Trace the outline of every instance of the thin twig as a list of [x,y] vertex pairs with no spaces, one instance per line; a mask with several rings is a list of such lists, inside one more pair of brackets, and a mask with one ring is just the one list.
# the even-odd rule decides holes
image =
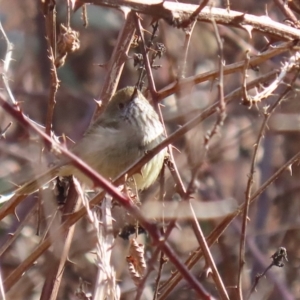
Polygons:
[[205,241],[205,237],[196,217],[196,215],[192,205],[191,201],[189,201],[190,207],[197,230],[196,232],[196,236],[202,250],[207,266],[208,267],[210,268],[212,276],[221,299],[230,300],[223,282],[217,268],[211,253],[207,244]]
[[226,115],[225,108],[226,108],[224,96],[224,65],[223,44],[215,21],[212,17],[212,22],[214,29],[215,34],[219,49],[219,75],[218,94],[219,92],[218,98],[219,96],[218,114],[217,119],[212,129],[206,136],[205,139],[204,144],[205,152],[206,154],[208,150],[208,146],[209,142],[212,138],[217,132],[219,128],[219,127],[223,126]]
[[[142,50],[145,63],[146,71],[148,76],[148,80],[150,84],[150,91],[152,95],[152,97],[156,100],[157,96],[157,94],[152,74],[151,69],[150,63],[147,55],[145,46],[145,42],[143,38],[140,21],[136,16],[137,30],[141,37],[142,41],[142,46],[143,44]],[[175,181],[177,184],[177,189],[180,195],[184,197],[184,198],[188,198],[190,196],[186,195],[186,191],[180,176],[174,160],[171,147],[169,147],[169,155],[170,153],[169,162],[173,165],[171,166],[173,167],[169,168],[174,177]],[[175,225],[176,219],[175,217],[173,221],[169,224],[168,229],[172,230],[173,226]],[[188,41],[186,44],[186,48],[189,48],[188,47],[191,36],[191,31],[188,37]],[[158,274],[158,279],[159,281],[161,269],[158,270],[160,270]],[[154,297],[156,297],[157,293],[158,292],[155,292]],[[158,291],[158,286],[156,286],[156,291]],[[185,53],[187,53],[187,49],[186,49]],[[162,267],[162,263],[160,266]],[[154,102],[157,103],[156,101]]]
[[279,8],[285,16],[287,18],[295,24],[293,25],[299,26],[299,22],[298,19],[290,8],[289,9],[287,2],[289,1],[275,0],[274,1],[275,3]]
[[82,15],[83,25],[86,29],[88,27],[88,23],[87,10],[87,6],[85,3],[82,7]]
[[[149,85],[149,89],[153,99],[156,99],[157,97],[157,93],[154,81],[150,63],[149,58],[147,54],[147,50],[146,50],[144,37],[141,24],[140,22],[140,18],[135,14],[134,20],[136,25],[137,31],[141,39],[142,43],[141,42],[142,48],[142,53],[146,70]],[[155,103],[157,103],[156,100]]]
[[[161,276],[164,264],[168,261],[167,260],[165,257],[164,253],[160,251],[159,268],[158,267],[157,277],[154,284],[155,288],[153,298],[153,300],[157,300],[159,287],[161,278]],[[165,185],[165,166],[164,164],[160,175],[160,183],[159,202],[162,203],[164,205]],[[163,226],[162,230],[164,234],[165,239],[167,239],[167,237],[165,233],[165,225],[164,214],[164,210],[162,210],[162,220]],[[172,229],[169,226],[170,231],[170,233]]]
[[1,268],[0,270],[0,291],[1,299],[6,300],[5,292],[3,284],[2,275]]
[[194,28],[197,23],[195,19],[189,26],[185,28],[184,33],[185,31],[185,38],[183,48],[183,54],[179,64],[178,71],[178,76],[177,80],[179,81],[186,77],[187,67],[187,61],[189,48],[192,35]]
[[268,271],[274,266],[282,268],[284,265],[284,263],[282,261],[285,259],[287,262],[287,253],[285,248],[284,247],[280,247],[271,257],[273,258],[273,260],[270,264],[270,265],[266,267],[266,268],[261,274],[257,274],[255,277],[255,280],[252,286],[249,294],[247,299],[249,299],[251,295],[255,290],[258,284],[260,279],[265,276]]
[[[221,40],[217,26],[213,18],[212,21],[219,49],[219,82],[218,86],[219,96],[219,101],[218,114],[217,119],[212,129],[208,135],[206,135],[204,143],[204,152],[206,157],[206,155],[209,147],[208,146],[209,142],[212,138],[217,132],[220,127],[223,126],[226,115],[225,108],[226,108],[224,96],[223,73],[223,69],[224,65],[223,60],[224,60],[223,49],[223,44]],[[212,276],[221,299],[229,299],[226,289],[214,262],[212,255],[206,242],[204,235],[198,222],[193,208],[191,203],[189,200],[191,211],[194,217],[194,225],[193,227],[195,231],[197,239],[201,247],[206,263],[210,268],[212,273]],[[190,190],[193,183],[193,181],[196,177],[200,169],[200,166],[197,166],[197,170],[196,168],[190,184]]]
[[8,73],[11,60],[12,60],[13,44],[9,41],[7,36],[2,26],[2,24],[0,21],[0,30],[6,42],[6,52],[4,60],[3,70],[2,75],[2,79],[7,93],[9,97],[9,100],[11,104],[15,104],[17,103],[12,92],[11,91],[8,80]]
[[250,58],[249,54],[249,50],[247,50],[245,54],[246,55],[245,62],[243,70],[242,87],[243,95],[243,99],[244,103],[247,103],[251,105],[252,103],[248,96],[247,89],[247,71],[249,67]]

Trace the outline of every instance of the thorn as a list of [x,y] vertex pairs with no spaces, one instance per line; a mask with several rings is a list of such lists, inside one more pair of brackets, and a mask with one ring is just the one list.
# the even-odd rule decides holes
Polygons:
[[207,267],[205,271],[205,276],[208,277],[211,273],[212,275],[212,271],[210,267]]
[[287,169],[288,169],[288,172],[289,170],[291,177],[292,175],[292,164],[290,164]]
[[171,145],[172,149],[176,150],[178,153],[182,153],[181,152],[178,148],[173,145]]
[[102,100],[99,100],[93,99],[95,103],[96,103],[99,108],[102,106]]
[[19,223],[20,221],[20,220],[17,214],[16,209],[15,207],[14,212],[15,213],[13,213],[16,218],[18,221]]
[[242,27],[246,30],[249,35],[250,39],[252,39],[252,34],[253,26],[249,25],[242,25]]

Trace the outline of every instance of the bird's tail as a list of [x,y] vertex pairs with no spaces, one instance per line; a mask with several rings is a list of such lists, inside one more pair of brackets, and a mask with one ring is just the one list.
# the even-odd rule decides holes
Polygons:
[[51,169],[50,169],[44,173],[20,186],[15,192],[15,194],[22,195],[28,195],[33,193],[44,186],[46,184],[53,180],[55,177],[59,175],[59,167],[55,167]]
[[59,172],[60,166],[56,166],[50,169],[49,169],[38,175],[32,176],[32,179],[29,180],[25,182],[25,183],[12,185],[12,184],[5,186],[3,184],[3,188],[0,191],[0,203],[8,200],[14,195],[29,195],[33,193],[44,186],[46,184],[53,180],[55,177],[59,175]]

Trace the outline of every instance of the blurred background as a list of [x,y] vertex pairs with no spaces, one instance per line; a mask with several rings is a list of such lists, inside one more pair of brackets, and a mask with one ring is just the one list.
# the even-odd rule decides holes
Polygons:
[[[264,106],[273,104],[287,86],[282,83],[273,95],[257,105],[243,105],[241,96],[236,97],[226,107],[226,119],[210,142],[208,151],[204,152],[204,139],[216,122],[216,114],[208,118],[175,142],[174,158],[184,185],[188,187],[194,167],[200,168],[195,183],[193,193],[194,200],[200,204],[199,219],[203,231],[207,236],[225,216],[219,209],[221,203],[229,203],[228,212],[245,201],[245,192],[254,148],[263,119]],[[299,273],[300,255],[299,250],[300,236],[299,227],[299,165],[294,164],[291,172],[286,171],[263,193],[250,209],[246,243],[246,264],[244,268],[243,288],[246,295],[250,290],[256,274],[262,273],[271,262],[270,256],[280,247],[287,248],[288,260],[283,268],[274,267],[260,281],[251,299],[300,299]],[[87,5],[88,27],[84,27],[80,9],[71,15],[71,27],[79,32],[80,48],[68,56],[64,65],[57,70],[60,83],[57,95],[53,123],[53,132],[58,136],[66,135],[74,143],[80,139],[91,121],[107,70],[99,65],[107,63],[113,51],[119,33],[124,23],[124,17],[122,11],[91,5]],[[0,1],[0,20],[9,40],[14,46],[8,76],[11,90],[26,115],[39,124],[45,125],[50,86],[50,65],[46,39],[45,20],[38,1],[25,0],[21,1]],[[294,87],[271,118],[258,151],[252,191],[256,191],[268,178],[300,149],[299,136],[300,123],[298,93],[299,79]],[[22,262],[38,244],[42,237],[36,235],[37,228],[36,197],[30,196],[16,208],[20,223],[14,215],[8,215],[0,224],[0,247],[6,244],[10,235],[23,225],[15,241],[6,249],[1,248],[1,271],[4,278]],[[96,237],[88,220],[84,217],[77,225],[59,293],[58,299],[79,299],[75,294],[81,279],[86,282],[86,291],[92,291],[97,269],[94,262]],[[25,164],[38,161],[41,145],[36,137],[25,130],[4,111],[0,110],[0,130],[4,129],[12,120],[12,124],[0,142],[0,177],[20,171]],[[173,132],[186,122],[214,103],[219,100],[218,79],[195,85],[189,91],[171,95],[162,100],[162,112],[168,134]],[[186,67],[186,78],[219,69],[219,49],[213,24],[198,22],[195,26],[190,43]],[[153,71],[157,91],[176,81],[181,62],[185,34],[183,30],[175,28],[160,20],[158,34],[155,41],[165,44],[166,52],[157,62],[161,67]],[[211,250],[221,276],[231,299],[236,297],[235,287],[237,283],[241,218],[237,218],[222,235]],[[252,39],[245,30],[227,26],[218,26],[224,49],[224,58],[226,65],[245,60],[245,50],[252,56],[269,49],[268,42],[261,32],[252,32]],[[12,288],[7,295],[8,299],[39,299],[52,255],[50,250],[41,256],[37,262]],[[112,264],[115,268],[122,294],[121,299],[134,299],[135,287],[128,273],[125,259],[128,249],[128,241],[117,237],[114,248]],[[188,220],[178,220],[178,226],[172,230],[169,241],[183,261],[199,246]],[[231,9],[256,16],[268,15],[272,20],[285,24],[285,17],[273,0],[260,1],[249,0],[245,1],[230,1]],[[257,67],[249,70],[247,81],[251,81],[275,69],[279,69],[292,53],[287,52],[266,61]],[[139,74],[132,57],[141,50],[131,47],[119,84],[119,88],[136,84]],[[193,272],[209,292],[218,297],[211,276],[206,277],[205,264],[202,258],[193,268]],[[194,291],[182,280],[166,298],[171,299],[198,299]],[[242,71],[224,76],[224,96],[242,86]],[[166,192],[165,201],[180,201],[172,178],[166,169]],[[152,299],[157,269],[148,278],[142,299]],[[67,6],[65,1],[57,1],[57,24],[66,23]],[[156,201],[159,188],[158,183],[140,195],[143,201]],[[142,16],[146,40],[150,38],[152,30],[150,16]],[[149,259],[153,250],[149,236],[145,235],[141,238],[146,246],[145,257]],[[173,269],[172,263],[166,263],[163,270],[161,281],[167,280]],[[6,52],[6,41],[0,38],[0,58],[4,60]],[[44,213],[41,230],[46,230],[49,217]],[[214,7],[226,8],[226,1],[214,1]],[[271,42],[275,44],[281,41],[272,37]],[[293,74],[289,74],[285,81],[289,83]],[[184,2],[198,4],[197,0]],[[249,94],[254,95],[256,90],[251,90]]]

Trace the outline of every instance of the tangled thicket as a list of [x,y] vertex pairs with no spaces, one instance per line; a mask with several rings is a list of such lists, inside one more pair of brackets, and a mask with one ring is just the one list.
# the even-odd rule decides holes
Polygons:
[[[113,201],[123,217],[116,221],[110,218],[111,207],[99,197],[92,200],[93,206],[83,197],[83,203],[77,202],[76,191],[81,191],[76,180],[67,194],[67,204],[57,204],[50,189],[25,198],[16,197],[0,206],[1,227],[0,252],[1,286],[7,299],[127,299],[296,299],[300,297],[298,258],[299,185],[300,163],[298,86],[300,23],[300,2],[295,0],[235,1],[195,1],[175,2],[115,0],[109,6],[102,0],[80,1],[1,1],[1,30],[0,51],[1,62],[0,121],[0,178],[12,174],[22,174],[22,168],[30,162],[34,166],[50,152],[58,153],[57,141],[69,147],[81,138],[88,125],[98,115],[116,89],[129,85],[138,85],[162,116],[168,137],[166,143],[174,146],[155,185],[136,196],[127,190]],[[127,214],[117,203],[124,204],[131,212],[130,219],[135,226],[137,216],[148,230],[136,239],[134,234],[128,239],[113,236],[107,229],[114,222],[121,223],[122,235],[128,236],[123,218],[127,220]],[[52,144],[40,133],[22,125],[34,122],[43,125],[42,131],[54,139]],[[142,205],[137,209],[126,203],[129,196],[140,199]]]

